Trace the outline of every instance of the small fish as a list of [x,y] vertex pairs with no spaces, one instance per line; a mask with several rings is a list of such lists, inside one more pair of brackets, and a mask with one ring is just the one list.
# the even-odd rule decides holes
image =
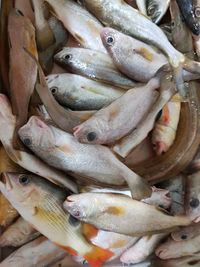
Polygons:
[[144,86],[140,87],[136,87],[127,91],[127,92],[118,98],[109,105],[96,112],[93,116],[86,121],[79,125],[74,128],[74,135],[80,143],[97,144],[110,144],[120,139],[130,133],[134,129],[138,126],[138,125],[145,117],[150,111],[152,106],[154,105],[159,96],[159,92],[155,90],[159,88],[159,82],[157,78],[153,78]]
[[193,224],[189,226],[184,227],[179,230],[175,232],[173,232],[172,231],[171,236],[174,241],[182,241],[191,239],[197,236],[198,235],[200,235],[200,223],[197,223]]
[[52,264],[66,256],[66,253],[61,249],[52,243],[47,239],[44,237],[40,237],[35,240],[31,242],[26,244],[15,251],[0,263],[0,267],[13,267],[13,265],[16,267],[20,267],[24,266],[29,267],[42,266],[46,266],[50,264]]
[[190,224],[192,222],[185,216],[171,216],[163,212],[163,210],[156,207],[130,198],[126,196],[106,193],[83,193],[81,194],[68,196],[63,205],[66,210],[74,217],[82,221],[93,225],[99,229],[110,231],[131,236],[141,236],[154,234],[167,231],[177,226],[185,226]]
[[150,236],[145,236],[138,240],[134,245],[121,255],[120,260],[123,264],[134,264],[142,262],[146,260],[154,251],[161,241],[161,240],[165,238],[167,234],[165,233],[160,233],[162,234],[158,234]]
[[0,193],[0,226],[5,227],[5,228],[9,226],[19,215],[17,211],[3,195],[4,194]]
[[171,0],[147,0],[147,14],[151,19],[154,23],[158,24],[161,20],[167,11],[169,7],[170,1]]
[[30,224],[22,218],[20,217],[18,220],[11,225],[1,234],[0,239],[0,247],[4,247],[9,246],[18,247],[23,245],[26,243],[31,241],[39,236],[40,234],[38,231],[33,228],[31,224]]
[[162,112],[161,116],[155,124],[152,133],[152,141],[153,147],[157,155],[161,155],[169,150],[170,148],[173,144],[175,139],[179,121],[181,109],[181,103],[178,101],[174,101],[172,97],[172,100],[166,104],[162,110]]
[[18,133],[23,143],[29,147],[35,154],[51,166],[53,166],[68,173],[69,171],[74,177],[81,176],[87,179],[104,184],[117,185],[123,185],[127,183],[131,191],[133,197],[137,199],[147,198],[151,195],[152,191],[148,184],[138,175],[132,171],[116,158],[109,148],[105,146],[84,144],[79,143],[74,136],[50,125],[47,125],[36,116],[32,116],[27,124],[20,129]]
[[67,213],[63,210],[62,205],[67,195],[66,191],[63,189],[54,185],[48,181],[38,176],[10,173],[5,173],[1,175],[0,184],[0,191],[8,198],[12,205],[16,208],[23,218],[33,225],[37,230],[58,246],[72,255],[79,255],[84,257],[89,263],[91,267],[99,267],[113,255],[113,253],[109,251],[90,244],[84,237],[81,232],[82,226],[80,222],[74,219]]
[[136,83],[118,71],[109,55],[93,50],[81,48],[68,48],[64,47],[61,51],[54,56],[55,60],[63,66],[69,71],[98,81],[103,82],[126,89],[129,89],[135,87]]
[[66,73],[62,74],[52,74],[46,77],[47,82],[49,89],[57,101],[61,104],[72,109],[77,110],[98,110],[108,105],[126,92],[125,91],[116,87],[89,79],[75,74]]

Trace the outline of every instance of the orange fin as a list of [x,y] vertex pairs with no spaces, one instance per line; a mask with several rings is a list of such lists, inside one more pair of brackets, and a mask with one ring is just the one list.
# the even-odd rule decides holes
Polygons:
[[108,250],[104,249],[94,246],[93,250],[89,253],[88,253],[83,256],[87,261],[91,267],[100,267],[113,256],[114,256],[114,253]]
[[75,250],[70,247],[66,246],[63,246],[58,244],[54,242],[54,244],[67,252],[71,255],[73,256],[77,256],[78,254]]
[[89,224],[83,224],[82,228],[82,232],[85,237],[89,240],[90,240],[95,237],[97,236],[99,230],[94,226]]
[[163,109],[162,116],[162,120],[165,125],[167,125],[169,122],[169,110],[168,105],[165,105]]

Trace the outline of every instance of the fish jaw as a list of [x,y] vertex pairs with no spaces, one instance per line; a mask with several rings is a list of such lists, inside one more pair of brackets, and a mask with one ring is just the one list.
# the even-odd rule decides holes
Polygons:
[[167,151],[169,147],[165,143],[161,141],[157,141],[154,145],[154,149],[155,149],[157,155],[161,155]]
[[[77,198],[76,200],[76,195],[74,195],[67,197],[67,198],[63,204],[63,208],[69,212],[72,216],[80,220],[84,221],[84,217],[86,217],[86,213],[82,210],[78,203]],[[78,196],[77,197],[78,199]]]

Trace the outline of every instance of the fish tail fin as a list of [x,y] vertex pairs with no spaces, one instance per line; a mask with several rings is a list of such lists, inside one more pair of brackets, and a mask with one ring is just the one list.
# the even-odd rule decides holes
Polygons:
[[192,220],[188,217],[184,215],[179,215],[181,216],[176,216],[177,218],[176,217],[177,221],[177,226],[186,226],[191,224],[192,222]]
[[83,256],[87,261],[91,267],[100,267],[114,255],[114,253],[108,250],[104,249],[94,246],[93,247],[92,251],[88,253]]

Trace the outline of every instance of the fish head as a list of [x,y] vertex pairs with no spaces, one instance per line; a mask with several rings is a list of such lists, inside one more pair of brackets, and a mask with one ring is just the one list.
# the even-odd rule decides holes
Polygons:
[[[81,56],[80,54],[80,50],[78,49],[72,48],[68,48],[64,47],[63,49],[54,56],[55,61],[62,65],[70,70],[70,68],[71,70],[74,66],[79,65],[84,63],[80,63],[79,58]],[[84,67],[83,65],[82,67]]]
[[157,5],[157,1],[149,1],[149,4],[147,8],[147,15],[151,18],[154,23],[157,23],[159,21],[161,14],[162,16],[158,3]]
[[168,239],[167,241],[159,246],[158,247],[155,252],[156,256],[160,258],[161,259],[168,259],[172,258],[176,256],[177,249],[176,245],[181,243],[171,240],[173,239]]
[[108,51],[110,53],[112,53],[113,50],[117,49],[120,49],[120,45],[119,48],[118,48],[118,44],[120,43],[121,38],[122,34],[116,30],[108,27],[105,27],[101,32],[100,36],[104,46]]
[[65,91],[63,86],[62,85],[61,81],[60,76],[59,74],[51,74],[46,77],[46,81],[49,89],[54,97],[56,97],[61,94],[63,95]]
[[35,151],[35,149],[40,149],[40,151],[45,150],[49,150],[53,148],[54,146],[55,141],[55,137],[52,130],[51,131],[51,127],[44,123],[40,118],[36,116],[32,116],[29,120],[27,124],[20,128],[18,132],[20,138],[24,144],[25,145],[32,150]]

